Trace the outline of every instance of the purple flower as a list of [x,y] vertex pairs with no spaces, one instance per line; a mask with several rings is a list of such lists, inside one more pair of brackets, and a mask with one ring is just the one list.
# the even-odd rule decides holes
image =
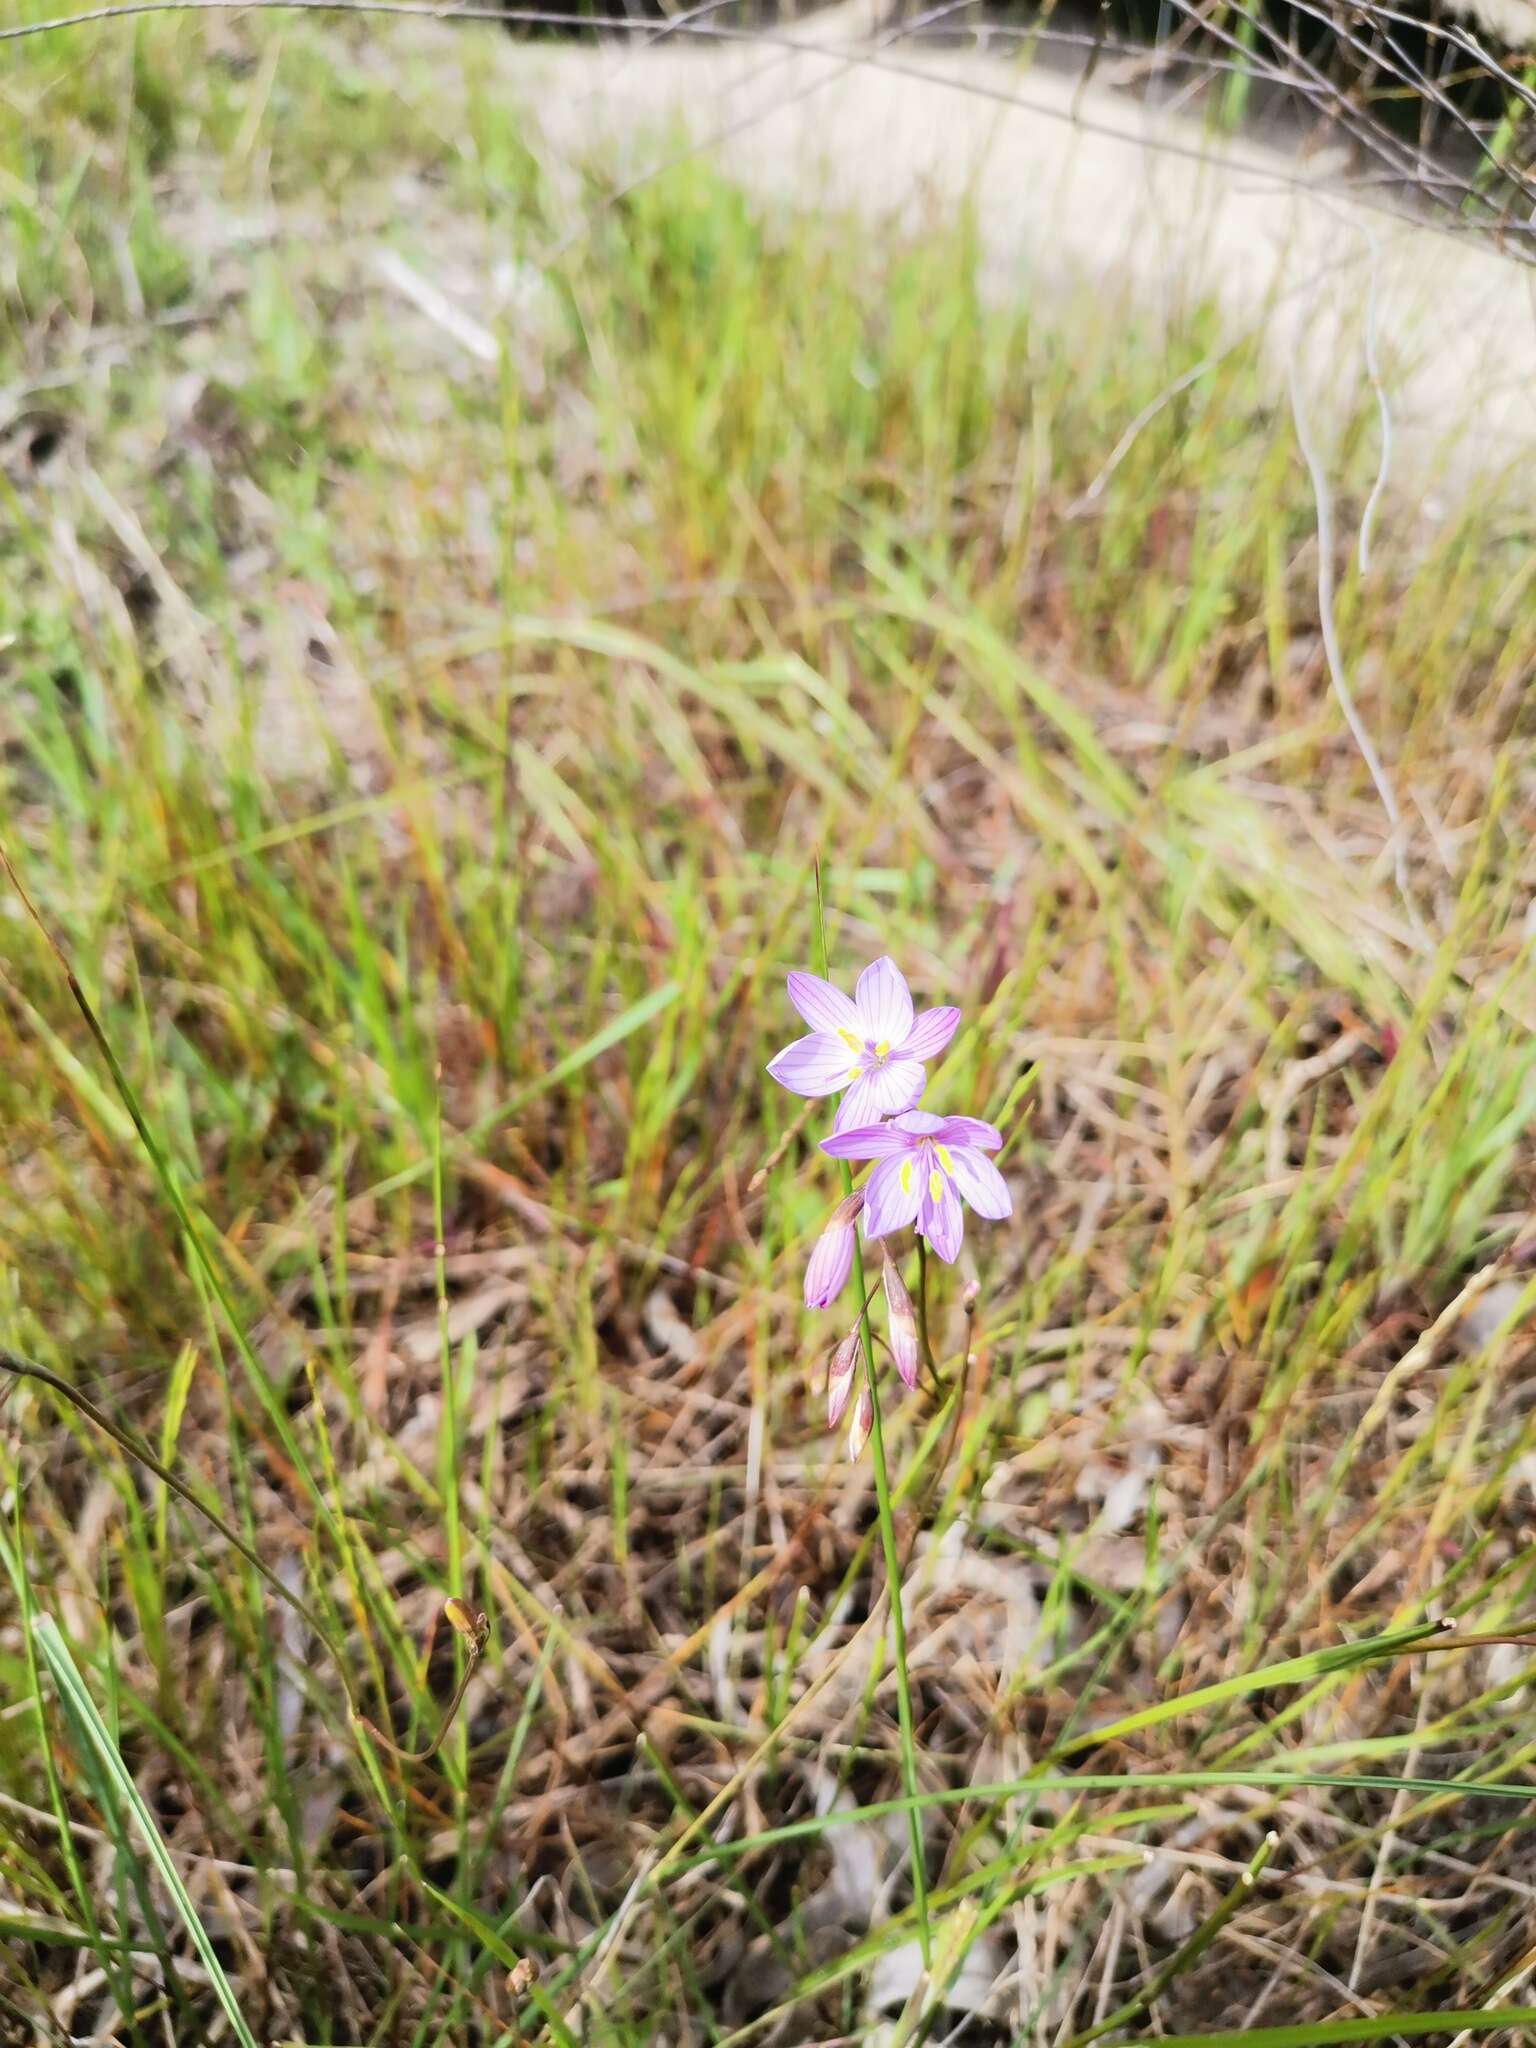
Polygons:
[[989,1123],[966,1117],[941,1118],[911,1109],[887,1123],[845,1129],[822,1141],[821,1149],[836,1158],[878,1161],[865,1185],[864,1232],[872,1240],[913,1222],[941,1259],[951,1264],[959,1252],[964,1230],[961,1198],[983,1217],[999,1221],[1013,1213],[1007,1185],[987,1155],[1002,1146],[1001,1134]]
[[863,1192],[855,1192],[839,1203],[812,1249],[805,1273],[804,1297],[807,1308],[824,1308],[840,1294],[848,1279],[854,1255],[856,1221],[864,1205]]
[[912,1300],[888,1248],[884,1248],[884,1257],[882,1278],[888,1317],[888,1337],[894,1363],[903,1382],[909,1390],[916,1388],[918,1376],[919,1350],[918,1328]]
[[955,1007],[935,1008],[915,1017],[908,985],[889,956],[880,957],[860,974],[852,1001],[823,979],[802,971],[791,972],[786,983],[791,1001],[812,1031],[783,1049],[768,1065],[768,1073],[792,1093],[818,1098],[846,1089],[834,1120],[834,1131],[845,1131],[914,1107],[926,1083],[922,1063],[942,1052],[956,1029],[961,1012]]

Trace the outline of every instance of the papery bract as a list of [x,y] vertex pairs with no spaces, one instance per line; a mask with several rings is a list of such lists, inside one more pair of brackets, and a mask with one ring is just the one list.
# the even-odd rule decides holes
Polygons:
[[848,1453],[851,1461],[858,1461],[873,1429],[874,1415],[873,1397],[866,1383],[861,1389],[850,1426],[848,1440]]
[[903,1382],[909,1390],[916,1387],[918,1375],[919,1349],[918,1327],[912,1299],[888,1248],[884,1248],[882,1280],[888,1314],[888,1337],[894,1363]]
[[856,1324],[839,1344],[833,1354],[828,1373],[828,1429],[835,1429],[846,1411],[863,1357],[863,1350],[859,1328]]

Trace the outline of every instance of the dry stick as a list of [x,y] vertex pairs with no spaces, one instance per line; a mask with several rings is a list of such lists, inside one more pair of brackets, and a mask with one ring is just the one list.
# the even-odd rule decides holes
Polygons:
[[1369,573],[1375,519],[1379,503],[1387,487],[1393,450],[1393,421],[1379,360],[1377,323],[1380,274],[1380,240],[1374,232],[1359,223],[1368,243],[1370,255],[1369,285],[1366,297],[1363,349],[1367,375],[1376,399],[1380,431],[1380,448],[1377,474],[1361,515],[1358,539],[1358,560],[1361,577]]
[[[966,1320],[965,1345],[957,1378],[953,1385],[954,1415],[933,1478],[919,1507],[917,1523],[903,1570],[904,1579],[916,1544],[917,1533],[931,1508],[939,1486],[953,1456],[963,1419],[970,1372],[974,1359],[972,1340],[978,1303],[977,1297],[971,1296],[964,1300],[963,1310]],[[923,1241],[919,1238],[920,1250]]]
[[[1361,1977],[1370,1954],[1380,1896],[1399,1837],[1398,1826],[1413,1796],[1404,1788],[1396,1792],[1386,1826],[1380,1836],[1357,1929],[1354,1952],[1346,1987],[1351,1994],[1359,1992]],[[1404,1776],[1411,1777],[1418,1774],[1421,1752],[1418,1740],[1429,1715],[1429,1689],[1425,1687],[1419,1700],[1414,1745],[1404,1758]]]
[[[1480,2002],[1485,2010],[1494,2010],[1503,2006],[1509,1998],[1536,1969],[1536,1948],[1528,1948]],[[1459,2032],[1449,2044],[1447,2048],[1467,2048],[1473,2038],[1472,2029],[1468,2028]]]
[[346,1698],[349,1720],[371,1735],[401,1762],[425,1763],[436,1753],[456,1718],[472,1673],[484,1648],[488,1625],[483,1615],[474,1616],[457,1595],[446,1602],[441,1614],[468,1644],[466,1666],[432,1741],[423,1750],[405,1750],[361,1710],[339,1646],[314,1609],[273,1571],[222,1514],[170,1470],[146,1444],[137,1441],[87,1396],[56,1373],[9,1348],[0,1348],[0,1371],[37,1380],[74,1407],[132,1459],[143,1466],[204,1518],[259,1575],[265,1584],[299,1616],[321,1642],[335,1666]]
[[1063,2048],[1084,2048],[1148,2010],[1169,1986],[1209,1948],[1252,1891],[1255,1881],[1280,1841],[1278,1835],[1272,1830],[1241,1874],[1238,1882],[1187,1940],[1128,2002],[1082,2031],[1071,2036]]
[[821,1106],[817,1098],[809,1098],[768,1157],[755,1171],[748,1182],[747,1194],[756,1194],[781,1161],[795,1140],[799,1137],[811,1115]]
[[1364,761],[1389,822],[1397,888],[1407,911],[1417,921],[1409,889],[1400,807],[1391,781],[1354,702],[1338,638],[1334,602],[1334,525],[1332,494],[1310,431],[1299,388],[1297,348],[1293,345],[1287,370],[1296,437],[1311,479],[1316,511],[1317,593],[1322,638],[1330,681],[1351,734]]

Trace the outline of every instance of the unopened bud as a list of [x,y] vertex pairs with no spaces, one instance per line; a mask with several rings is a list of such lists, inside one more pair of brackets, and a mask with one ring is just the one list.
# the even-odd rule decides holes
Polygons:
[[859,1331],[856,1325],[837,1346],[832,1356],[828,1374],[828,1429],[835,1429],[843,1417],[852,1394],[862,1357],[862,1345]]
[[919,1352],[917,1321],[910,1295],[889,1250],[885,1248],[882,1279],[888,1314],[888,1336],[894,1362],[904,1385],[910,1389],[917,1385]]
[[874,1406],[869,1387],[866,1383],[861,1389],[850,1426],[848,1440],[848,1451],[850,1460],[856,1462],[860,1457],[872,1431],[874,1419]]
[[863,1193],[853,1193],[838,1205],[812,1249],[804,1279],[804,1300],[808,1308],[825,1307],[840,1294],[848,1279],[854,1254],[857,1219],[863,1208]]
[[486,1614],[473,1612],[462,1598],[456,1595],[449,1598],[442,1609],[444,1617],[455,1631],[465,1641],[476,1656],[483,1652],[489,1633],[489,1623]]

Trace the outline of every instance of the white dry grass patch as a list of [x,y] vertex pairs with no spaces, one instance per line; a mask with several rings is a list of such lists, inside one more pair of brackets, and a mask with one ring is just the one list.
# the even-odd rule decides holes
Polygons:
[[[929,50],[904,60],[901,44],[873,54],[856,29],[838,50],[834,22],[826,56],[772,47],[646,47],[620,53],[579,47],[520,46],[497,61],[499,88],[525,109],[550,155],[577,164],[598,152],[626,186],[696,149],[772,204],[805,211],[841,210],[892,236],[964,213],[976,223],[984,284],[999,302],[1027,302],[1046,336],[1086,296],[1155,324],[1208,301],[1222,309],[1226,339],[1258,338],[1279,406],[1294,364],[1310,410],[1333,431],[1374,395],[1364,336],[1368,306],[1375,320],[1404,487],[1444,516],[1468,486],[1505,493],[1520,507],[1536,446],[1536,277],[1494,250],[1418,222],[1394,220],[1334,187],[1338,159],[1310,167],[1295,151],[1213,134],[1208,126],[1044,66],[1021,70],[999,57]],[[567,232],[585,233],[585,200]]]

